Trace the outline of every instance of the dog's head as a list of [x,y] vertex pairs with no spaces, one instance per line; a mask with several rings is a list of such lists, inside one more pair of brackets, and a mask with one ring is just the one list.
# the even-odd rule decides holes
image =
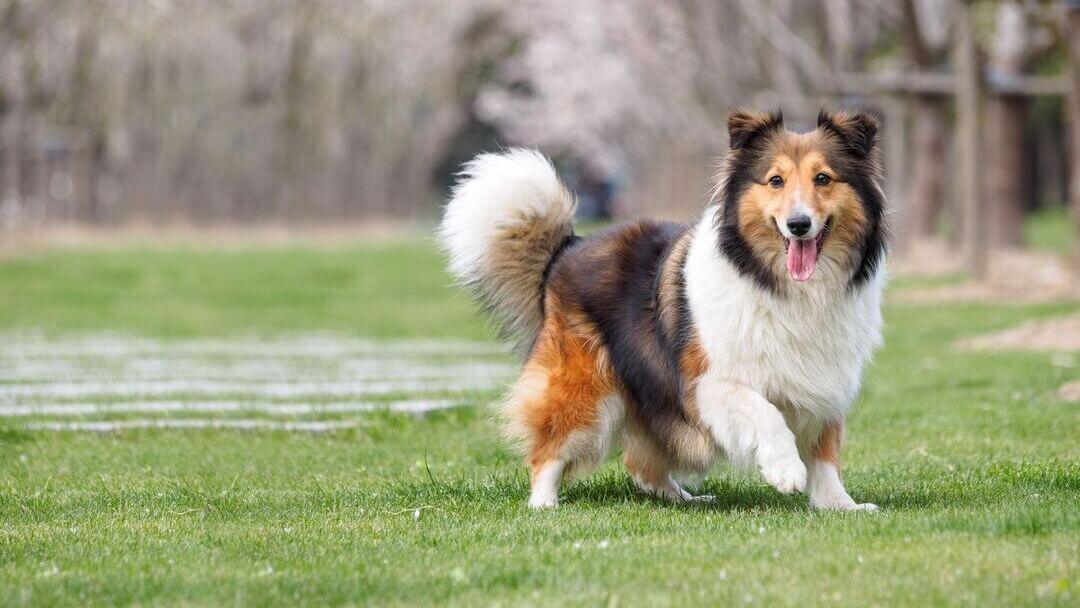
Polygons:
[[786,292],[798,284],[830,281],[856,288],[873,276],[885,249],[884,207],[877,139],[877,119],[862,111],[851,111],[832,114],[822,111],[814,130],[803,134],[785,130],[782,114],[736,110],[727,117],[731,147],[717,191],[721,208],[716,217],[721,252],[739,271],[773,292]]

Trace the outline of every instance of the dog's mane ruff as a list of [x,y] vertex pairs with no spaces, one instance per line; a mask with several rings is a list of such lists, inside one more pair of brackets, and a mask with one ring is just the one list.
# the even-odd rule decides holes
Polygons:
[[714,205],[721,204],[723,200],[723,194],[726,189],[730,175],[730,168],[726,156],[715,164],[715,172],[712,179],[712,185],[708,192],[707,205]]

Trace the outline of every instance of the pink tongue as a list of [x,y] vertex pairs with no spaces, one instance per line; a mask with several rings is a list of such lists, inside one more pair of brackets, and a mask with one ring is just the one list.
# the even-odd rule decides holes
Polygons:
[[815,271],[818,253],[817,248],[817,239],[814,240],[791,240],[788,250],[787,259],[787,267],[792,278],[797,281],[807,281]]

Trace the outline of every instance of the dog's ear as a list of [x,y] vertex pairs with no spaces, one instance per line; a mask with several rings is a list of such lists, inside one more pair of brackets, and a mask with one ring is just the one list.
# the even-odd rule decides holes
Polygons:
[[758,137],[764,134],[778,131],[783,128],[783,114],[778,110],[768,113],[759,112],[742,108],[738,108],[729,113],[727,121],[730,147],[733,151],[744,147]]
[[847,147],[849,151],[857,157],[864,158],[868,156],[873,152],[877,145],[878,119],[872,114],[859,110],[849,110],[833,114],[823,109],[819,114],[817,121],[818,128],[836,135]]

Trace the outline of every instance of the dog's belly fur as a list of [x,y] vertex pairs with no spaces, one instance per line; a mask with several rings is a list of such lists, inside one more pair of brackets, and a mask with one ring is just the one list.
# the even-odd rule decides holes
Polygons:
[[700,421],[701,410],[712,406],[696,400],[695,384],[704,372],[754,389],[779,408],[803,447],[816,440],[826,422],[842,419],[858,393],[862,369],[880,338],[879,282],[849,294],[842,285],[821,284],[783,300],[762,292],[719,255],[709,215],[696,226],[645,222],[620,226],[567,246],[551,266],[546,286],[545,313],[577,319],[571,326],[587,343],[598,344],[598,374],[610,373],[623,405],[622,427],[618,432],[627,441],[647,442],[671,462],[671,469],[690,474],[702,474],[721,452]]

